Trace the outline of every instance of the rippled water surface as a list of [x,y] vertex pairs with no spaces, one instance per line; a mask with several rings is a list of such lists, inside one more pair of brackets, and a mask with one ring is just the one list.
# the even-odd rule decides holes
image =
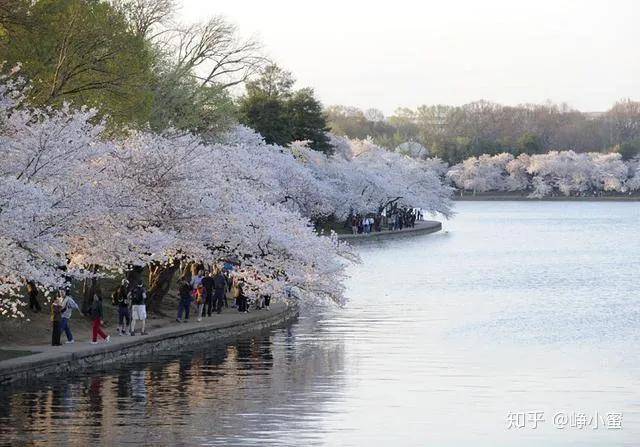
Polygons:
[[[294,325],[257,336],[242,338],[223,346],[161,357],[114,371],[54,381],[33,387],[0,391],[0,442],[8,444],[46,444],[80,446],[96,444],[210,445],[445,446],[553,445],[598,446],[636,445],[640,440],[640,332],[639,328],[640,203],[574,203],[477,202],[456,204],[457,216],[439,234],[368,244],[360,248],[363,264],[353,267],[348,285],[349,306],[342,310],[324,310],[316,316],[308,312]],[[544,418],[536,428],[508,429],[509,413],[533,419],[536,412]],[[615,429],[609,418],[622,413],[622,429]],[[562,420],[553,419],[558,412],[570,418],[561,430]]]

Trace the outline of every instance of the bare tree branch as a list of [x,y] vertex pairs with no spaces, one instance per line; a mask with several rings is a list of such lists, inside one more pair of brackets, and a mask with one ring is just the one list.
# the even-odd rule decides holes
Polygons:
[[242,83],[259,70],[268,61],[261,53],[262,48],[260,43],[252,39],[240,39],[236,27],[221,17],[214,17],[207,22],[178,28],[170,33],[169,40],[175,50],[175,65],[174,70],[178,76],[189,76],[197,80],[201,86],[218,85],[225,88]]

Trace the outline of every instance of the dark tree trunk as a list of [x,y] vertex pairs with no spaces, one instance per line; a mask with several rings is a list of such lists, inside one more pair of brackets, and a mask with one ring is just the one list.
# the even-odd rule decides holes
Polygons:
[[179,262],[172,262],[167,264],[163,264],[153,265],[149,267],[149,273],[148,280],[149,286],[147,304],[150,311],[157,314],[160,313],[161,306],[164,298],[170,290],[172,280],[176,272],[179,268]]
[[143,267],[136,266],[131,268],[131,269],[127,271],[125,276],[126,278],[129,282],[130,287],[139,284],[142,279],[143,271]]
[[396,197],[398,198],[388,200],[386,203],[382,204],[378,207],[378,214],[381,214],[387,207],[392,206],[399,200],[403,198],[401,197]]
[[[88,313],[90,309],[93,302],[93,297],[97,290],[97,278],[92,278],[83,280],[82,291],[82,300],[81,309],[83,313]],[[89,270],[93,273],[97,273],[98,269],[97,265],[90,265]]]

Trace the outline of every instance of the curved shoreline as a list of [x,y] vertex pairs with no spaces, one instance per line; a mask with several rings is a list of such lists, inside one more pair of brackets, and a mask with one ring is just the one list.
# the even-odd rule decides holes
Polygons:
[[[149,335],[130,337],[113,337],[110,343],[102,343],[95,345],[84,343],[67,344],[57,347],[47,345],[35,346],[10,346],[10,350],[32,351],[32,354],[0,361],[0,385],[18,384],[36,381],[56,376],[83,372],[91,370],[98,371],[163,351],[171,352],[188,345],[212,343],[220,343],[230,338],[280,326],[298,318],[298,306],[282,303],[274,303],[269,311],[258,311],[247,314],[233,312],[221,314],[210,321],[183,323],[154,329]],[[437,221],[421,221],[411,228],[393,231],[384,231],[367,234],[349,234],[339,235],[340,239],[354,243],[398,237],[429,234],[442,230],[442,223]]]
[[367,234],[342,234],[338,236],[340,240],[352,242],[358,242],[370,240],[377,240],[401,236],[430,234],[442,230],[442,223],[438,221],[421,221],[416,223],[415,227],[405,228],[401,230],[374,232]]
[[564,202],[635,202],[640,201],[640,195],[635,194],[630,196],[626,195],[594,196],[548,196],[540,198],[531,198],[522,195],[496,194],[487,194],[485,195],[479,194],[475,196],[471,195],[461,196],[457,195],[452,198],[453,201],[465,202],[466,201],[472,202],[477,201],[508,201],[551,202],[555,201]]
[[171,351],[187,345],[213,343],[219,343],[236,336],[253,333],[279,326],[295,320],[298,316],[298,306],[284,303],[272,303],[271,310],[255,311],[248,314],[234,313],[226,313],[210,322],[191,322],[155,329],[151,334],[144,336],[113,337],[110,343],[102,343],[95,345],[84,343],[67,344],[58,347],[44,346],[23,348],[17,347],[11,349],[29,349],[35,354],[0,361],[0,384],[5,386],[11,384],[34,381],[55,376],[92,370],[100,370],[110,366],[131,361],[143,356],[153,355],[161,351]]

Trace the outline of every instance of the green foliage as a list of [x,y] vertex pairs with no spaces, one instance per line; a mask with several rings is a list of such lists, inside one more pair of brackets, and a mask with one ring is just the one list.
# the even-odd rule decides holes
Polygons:
[[332,148],[326,135],[328,129],[321,104],[315,97],[312,89],[304,88],[296,91],[292,90],[294,82],[292,75],[288,72],[275,65],[269,65],[262,72],[260,78],[247,83],[245,95],[238,100],[238,115],[240,122],[259,132],[267,142],[282,145],[286,145],[295,140],[309,140],[312,148],[319,151],[331,152]]
[[142,38],[132,33],[125,17],[106,2],[95,0],[21,0],[13,3],[20,6],[19,13],[3,23],[4,32],[0,45],[0,58],[12,66],[18,63],[22,65],[21,74],[31,81],[29,93],[31,103],[35,105],[59,105],[64,102],[99,107],[118,122],[145,121],[149,112],[151,95],[148,87],[151,74],[151,57],[148,45]]
[[266,142],[273,144],[285,145],[293,141],[290,127],[288,122],[286,104],[281,98],[273,97],[259,93],[249,93],[240,99],[238,109],[238,113],[240,122],[252,128],[258,132],[264,137]]
[[299,140],[310,140],[312,149],[324,152],[331,152],[333,148],[329,143],[326,133],[329,130],[326,124],[326,119],[323,113],[322,106],[319,101],[315,98],[313,90],[309,88],[305,88],[297,91],[290,96],[285,103],[287,117],[292,141]]
[[513,155],[518,155],[521,153],[532,154],[536,154],[544,152],[543,143],[537,135],[529,133],[526,133],[518,139],[517,145],[517,154]]
[[456,164],[469,157],[472,156],[471,143],[469,139],[464,137],[459,137],[452,139],[446,139],[436,143],[431,149],[431,153],[450,164]]
[[149,123],[152,130],[161,131],[170,127],[202,134],[206,138],[211,138],[227,129],[233,124],[235,112],[235,105],[228,91],[221,86],[213,85],[202,85],[189,77],[181,77],[173,71],[164,71],[158,70],[151,84],[152,96]]

